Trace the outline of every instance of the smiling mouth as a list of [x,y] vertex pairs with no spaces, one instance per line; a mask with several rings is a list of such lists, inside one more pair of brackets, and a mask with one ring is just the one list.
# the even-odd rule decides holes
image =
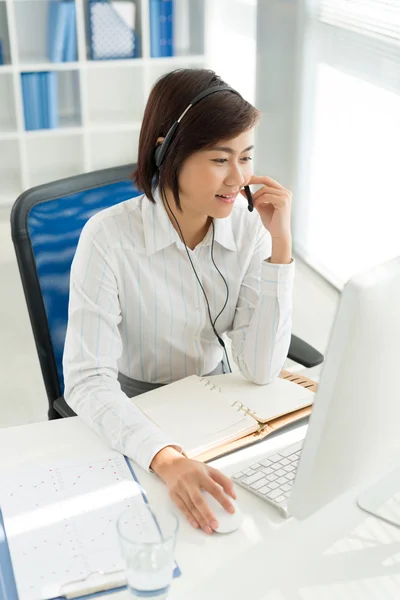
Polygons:
[[230,204],[234,202],[237,195],[237,193],[233,194],[216,194],[216,197],[220,200],[225,203]]

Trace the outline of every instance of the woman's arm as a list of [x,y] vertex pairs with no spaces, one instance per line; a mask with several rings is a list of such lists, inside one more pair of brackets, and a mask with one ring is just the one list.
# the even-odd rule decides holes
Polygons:
[[228,337],[232,340],[232,353],[235,361],[243,375],[248,379],[260,385],[266,384],[279,375],[287,356],[291,337],[292,294],[294,277],[294,260],[287,264],[275,264],[265,259],[271,246],[270,237],[265,229],[260,224],[257,234],[257,240],[251,260],[241,285],[232,328],[228,333]]
[[[252,175],[249,184],[263,184],[253,197],[254,207],[260,215],[259,229],[255,236],[256,242],[254,252],[241,286],[232,330],[230,334],[234,359],[244,376],[258,384],[266,384],[280,373],[288,352],[291,336],[292,295],[294,276],[294,262],[291,258],[291,227],[290,222],[292,193],[270,177]],[[270,258],[265,262],[267,240],[272,240],[272,249]]]
[[122,344],[119,328],[122,318],[119,301],[113,252],[108,242],[101,220],[95,217],[87,223],[82,232],[71,269],[69,309],[69,317],[64,351],[63,364],[65,387],[64,395],[67,402],[73,409],[106,443],[134,460],[147,471],[153,458],[163,447],[172,445],[178,446],[146,417],[122,391],[119,383],[117,362],[122,352]]

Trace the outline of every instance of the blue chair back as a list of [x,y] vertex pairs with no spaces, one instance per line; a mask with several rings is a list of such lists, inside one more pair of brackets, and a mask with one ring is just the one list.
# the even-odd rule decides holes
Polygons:
[[16,200],[11,215],[11,226],[13,240],[34,336],[49,403],[49,418],[58,418],[52,404],[63,395],[64,389],[62,362],[68,314],[70,269],[82,228],[90,217],[99,211],[140,194],[130,178],[135,168],[134,164],[81,175],[33,188],[25,192]]

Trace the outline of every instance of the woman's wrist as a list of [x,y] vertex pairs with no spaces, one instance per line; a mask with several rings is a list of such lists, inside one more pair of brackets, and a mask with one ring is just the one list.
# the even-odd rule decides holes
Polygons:
[[162,449],[154,456],[150,465],[150,469],[156,473],[162,478],[165,471],[170,466],[177,461],[181,460],[185,458],[185,456],[175,448],[171,446],[167,446]]
[[292,240],[290,236],[286,238],[272,238],[272,249],[271,256],[269,260],[270,264],[287,264],[291,263],[292,259]]

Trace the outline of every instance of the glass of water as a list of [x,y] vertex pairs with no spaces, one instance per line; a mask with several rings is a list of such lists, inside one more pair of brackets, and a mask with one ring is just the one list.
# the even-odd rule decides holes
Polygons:
[[140,507],[133,507],[124,511],[117,521],[117,529],[123,556],[125,561],[128,587],[133,597],[162,600],[167,599],[175,565],[174,556],[178,527],[178,519],[170,510],[162,508],[154,508],[149,505],[140,505]]

